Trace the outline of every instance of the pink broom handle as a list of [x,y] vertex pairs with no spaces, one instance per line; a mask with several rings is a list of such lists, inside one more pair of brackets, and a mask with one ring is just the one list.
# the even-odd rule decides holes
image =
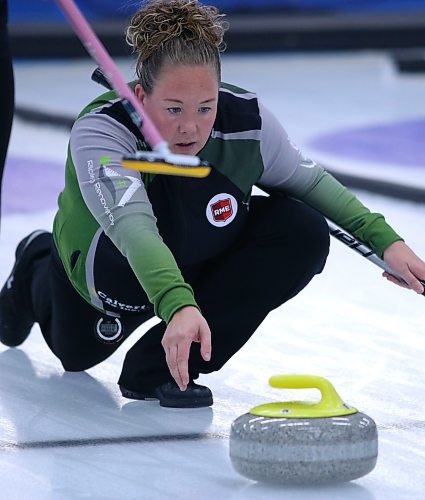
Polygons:
[[146,113],[129,87],[123,80],[110,56],[76,5],[73,0],[55,0],[69,21],[75,32],[90,54],[102,70],[110,84],[118,93],[121,98],[127,100],[132,106],[142,120],[138,120],[140,124],[140,129],[153,150],[160,151],[166,154],[170,154],[167,144],[162,138],[154,124]]

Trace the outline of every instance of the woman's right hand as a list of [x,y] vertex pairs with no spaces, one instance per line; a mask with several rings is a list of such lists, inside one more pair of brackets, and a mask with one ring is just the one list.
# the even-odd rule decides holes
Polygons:
[[205,361],[209,361],[211,357],[211,332],[207,322],[198,309],[192,306],[186,306],[176,312],[169,323],[165,332],[161,343],[166,353],[166,361],[171,374],[182,392],[186,389],[189,382],[188,364],[190,349],[192,342],[197,342],[201,344],[200,352],[202,357]]

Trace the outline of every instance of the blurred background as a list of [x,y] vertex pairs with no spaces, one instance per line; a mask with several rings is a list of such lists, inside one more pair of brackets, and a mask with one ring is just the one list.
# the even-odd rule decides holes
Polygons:
[[[291,136],[306,152],[322,162],[344,184],[417,201],[425,199],[425,157],[421,138],[425,133],[425,114],[421,90],[425,68],[425,0],[209,0],[202,3],[216,6],[228,16],[229,28],[226,34],[227,51],[223,60],[225,68],[245,60],[242,70],[247,75],[256,68],[259,77],[266,81],[270,75],[282,75],[271,81],[280,97],[289,92],[289,103],[285,104],[285,114],[279,115]],[[67,59],[73,59],[73,68],[81,61],[91,62],[84,48],[71,29],[53,0],[9,0],[9,31],[12,55],[15,61],[15,71],[24,71],[22,78],[35,78],[34,73],[20,63],[58,62],[68,69]],[[79,0],[78,5],[112,56],[117,60],[128,59],[120,69],[129,80],[134,76],[127,72],[130,50],[125,41],[124,33],[128,20],[142,2],[132,0]],[[15,117],[69,128],[79,108],[77,103],[71,114],[66,115],[63,102],[28,103],[28,90],[17,77]],[[297,130],[298,123],[288,122],[288,111],[298,93],[300,97],[295,108],[308,110],[318,125],[305,141],[304,128]],[[271,89],[257,85],[249,90],[257,91],[266,101]],[[368,107],[368,119],[357,116],[360,108]],[[317,95],[315,88],[328,86],[328,94]],[[351,100],[351,108],[341,107],[337,100]],[[305,79],[314,79],[317,84],[307,89]],[[234,71],[223,75],[229,81],[235,78]],[[239,85],[248,85],[242,76]],[[59,78],[59,73],[52,71],[53,78]],[[45,80],[51,74],[44,69]],[[82,73],[82,81],[90,76]],[[81,107],[86,103],[81,95]],[[73,86],[72,99],[77,92]],[[334,109],[328,109],[334,100]],[[275,98],[271,106],[275,109]]]
[[[421,0],[212,0],[204,3],[215,5],[228,14],[230,25],[227,40],[229,51],[260,51],[344,49],[355,48],[412,48],[425,46],[425,2]],[[14,55],[19,57],[76,56],[83,54],[83,50],[65,23],[61,14],[51,0],[14,0],[10,2],[10,31]],[[127,19],[141,3],[133,0],[80,0],[78,4],[93,25],[111,53],[116,56],[125,54],[128,50],[123,39],[123,32]]]

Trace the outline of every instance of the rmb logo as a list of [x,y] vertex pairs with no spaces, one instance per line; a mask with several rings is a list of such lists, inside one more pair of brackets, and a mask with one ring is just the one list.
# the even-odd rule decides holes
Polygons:
[[230,198],[219,201],[210,206],[211,208],[214,220],[222,222],[228,219],[233,213],[232,204]]
[[206,213],[207,218],[211,224],[217,227],[222,227],[227,225],[231,223],[234,219],[236,217],[238,205],[236,199],[231,195],[226,193],[222,193],[213,197],[208,203]]

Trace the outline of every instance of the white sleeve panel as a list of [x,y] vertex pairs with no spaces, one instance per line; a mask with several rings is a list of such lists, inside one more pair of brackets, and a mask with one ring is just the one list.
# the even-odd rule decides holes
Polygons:
[[258,186],[266,190],[277,190],[295,197],[301,198],[312,190],[325,173],[323,168],[312,161],[304,157],[296,145],[289,139],[288,135],[276,117],[263,105],[259,101],[259,107],[262,120],[262,131],[261,150],[264,166],[264,171],[258,182]]
[[136,152],[136,138],[127,128],[106,114],[91,113],[84,116],[76,121],[71,134],[70,143],[70,152],[77,176],[80,189],[84,200],[91,213],[107,234],[118,247],[125,254],[122,242],[126,235],[121,233],[127,225],[119,223],[126,218],[137,215],[138,221],[147,228],[156,232],[156,220],[144,185],[141,179],[140,173],[124,168],[121,164],[121,158],[126,154],[130,154]]
[[258,182],[259,187],[278,189],[282,189],[286,181],[291,177],[298,166],[301,157],[300,152],[296,146],[291,142],[285,130],[275,116],[259,101],[259,109],[262,121],[262,131],[260,148],[264,166],[264,171]]

